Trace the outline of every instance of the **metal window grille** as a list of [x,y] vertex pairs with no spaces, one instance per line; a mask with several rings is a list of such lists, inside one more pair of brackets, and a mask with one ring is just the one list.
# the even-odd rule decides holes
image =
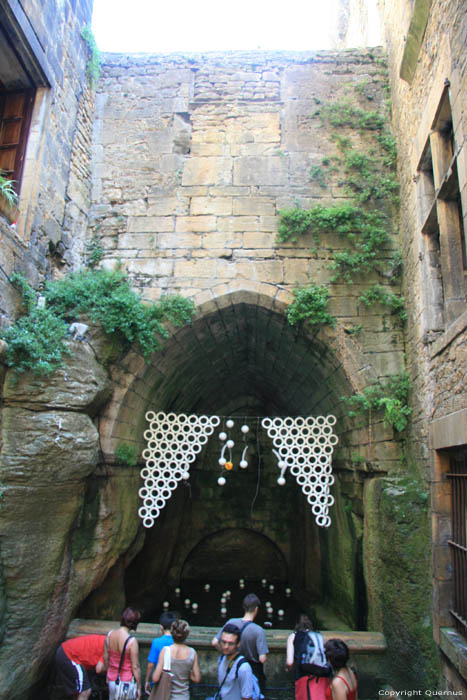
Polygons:
[[450,456],[450,471],[447,475],[451,481],[451,500],[452,504],[451,513],[452,537],[449,541],[452,554],[453,572],[453,607],[450,611],[454,619],[457,628],[462,634],[467,635],[467,448],[463,448],[454,452]]

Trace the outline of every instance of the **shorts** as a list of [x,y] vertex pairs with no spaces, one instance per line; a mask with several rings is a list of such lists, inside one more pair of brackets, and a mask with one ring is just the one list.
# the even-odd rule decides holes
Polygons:
[[57,670],[66,695],[76,695],[91,688],[91,686],[86,670],[80,665],[70,660],[65,653],[60,644],[55,657]]

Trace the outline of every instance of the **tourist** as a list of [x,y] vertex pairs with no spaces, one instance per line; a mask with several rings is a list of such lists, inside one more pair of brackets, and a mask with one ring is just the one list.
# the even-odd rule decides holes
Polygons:
[[173,612],[164,612],[160,617],[159,622],[160,626],[161,636],[153,639],[148,657],[148,661],[145,680],[145,691],[148,695],[150,694],[152,685],[151,678],[158,661],[160,652],[163,648],[172,644],[173,643],[173,639],[170,633],[170,628],[172,624],[178,617],[177,613]]
[[87,672],[94,669],[96,673],[102,673],[104,669],[104,649],[105,635],[85,635],[64,641],[58,648],[56,654],[56,668],[65,693],[69,696],[77,696],[77,700],[86,700],[91,694],[91,684]]
[[[118,674],[121,682],[136,682],[138,700],[141,695],[141,679],[138,642],[131,633],[136,630],[141,617],[139,611],[129,607],[123,611],[119,628],[108,633],[104,648],[104,663],[107,670],[107,680],[109,691],[109,700],[114,700],[116,691],[116,682]],[[121,668],[119,674],[119,668],[122,660]]]
[[184,643],[187,638],[190,630],[188,623],[183,620],[176,620],[171,625],[170,632],[173,639],[173,644],[166,646],[160,654],[157,665],[152,677],[153,682],[157,683],[161,677],[164,666],[164,658],[167,653],[170,657],[170,669],[172,676],[172,683],[170,700],[190,700],[190,695],[189,686],[190,680],[196,683],[200,683],[201,677],[197,654],[193,648]]
[[329,685],[332,669],[326,657],[323,638],[319,632],[313,630],[311,621],[306,614],[300,614],[294,632],[287,638],[286,667],[289,672],[294,667],[295,681],[295,700],[324,700],[326,689]]
[[[250,664],[253,672],[258,680],[262,695],[265,695],[266,680],[264,670],[264,665],[269,651],[264,630],[258,625],[254,621],[257,615],[261,602],[256,594],[252,593],[246,595],[243,601],[244,614],[242,618],[232,618],[225,624],[231,624],[237,627],[240,632],[240,651]],[[226,625],[222,629],[212,640],[212,645],[222,651],[220,644],[221,633],[225,629]]]
[[332,667],[334,676],[330,686],[326,692],[326,700],[357,700],[357,680],[354,671],[348,666],[349,652],[347,645],[341,639],[332,639],[326,642],[325,647],[326,656]]
[[218,683],[219,687],[215,696],[215,700],[252,700],[254,691],[252,670],[249,663],[242,663],[246,660],[240,653],[240,629],[232,623],[227,623],[224,627],[220,635],[219,645],[223,655],[220,660],[218,666]]

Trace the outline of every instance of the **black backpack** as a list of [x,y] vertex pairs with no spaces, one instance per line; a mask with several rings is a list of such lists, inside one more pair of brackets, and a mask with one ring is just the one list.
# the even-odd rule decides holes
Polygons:
[[323,638],[319,632],[310,630],[306,631],[296,631],[294,643],[295,649],[295,657],[297,661],[300,672],[305,675],[324,676],[331,676],[332,669],[325,656]]

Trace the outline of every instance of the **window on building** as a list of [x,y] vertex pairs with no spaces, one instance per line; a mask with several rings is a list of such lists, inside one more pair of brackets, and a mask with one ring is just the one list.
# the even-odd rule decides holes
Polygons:
[[451,481],[451,537],[449,544],[452,553],[453,593],[452,607],[450,611],[455,625],[463,635],[467,635],[467,447],[455,450],[449,454],[450,469],[448,476]]
[[439,304],[445,323],[449,324],[466,310],[467,278],[467,251],[457,164],[459,149],[454,133],[449,93],[449,84],[446,84],[427,140],[418,167],[418,196],[422,225],[422,232],[426,238],[426,251],[429,261],[430,282],[435,290],[435,304]]
[[0,170],[10,179],[14,181],[15,189],[19,195],[28,131],[30,124],[34,95],[34,90],[8,92],[0,87]]

